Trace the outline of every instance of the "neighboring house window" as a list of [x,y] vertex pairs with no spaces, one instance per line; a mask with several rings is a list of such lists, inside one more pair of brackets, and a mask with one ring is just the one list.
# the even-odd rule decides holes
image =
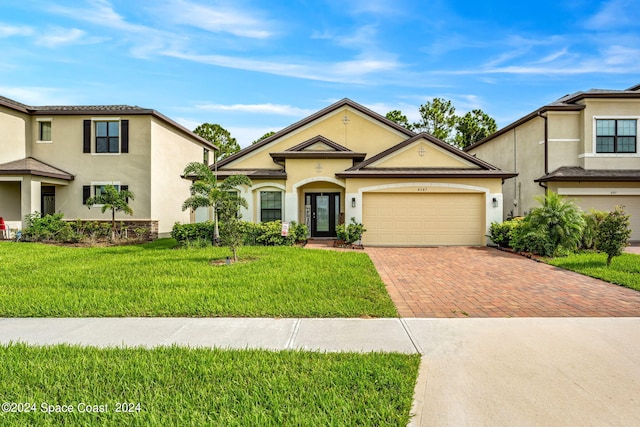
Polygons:
[[52,123],[50,119],[45,120],[38,120],[38,141],[43,142],[51,142],[52,140],[51,129],[52,131]]
[[120,150],[119,145],[120,138],[119,123],[118,121],[96,121],[95,124],[95,153],[119,153]]
[[282,193],[279,191],[262,191],[260,194],[260,218],[261,222],[268,222],[282,219]]
[[637,120],[633,119],[598,119],[596,122],[596,153],[636,153],[637,129]]
[[83,204],[86,204],[86,201],[88,198],[98,196],[104,192],[106,185],[113,185],[117,191],[123,190],[127,190],[129,189],[128,185],[112,184],[94,184],[90,186],[88,185],[83,186],[83,194],[82,198]]
[[120,120],[117,118],[102,119],[102,118],[92,119],[83,121],[83,153],[114,154],[129,153],[129,120]]

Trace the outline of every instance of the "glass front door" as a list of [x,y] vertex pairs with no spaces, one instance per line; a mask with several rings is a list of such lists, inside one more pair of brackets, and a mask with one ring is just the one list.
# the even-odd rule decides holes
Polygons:
[[338,223],[339,218],[340,200],[340,193],[307,193],[305,199],[305,204],[310,207],[310,213],[311,237],[335,237],[336,233],[335,228]]

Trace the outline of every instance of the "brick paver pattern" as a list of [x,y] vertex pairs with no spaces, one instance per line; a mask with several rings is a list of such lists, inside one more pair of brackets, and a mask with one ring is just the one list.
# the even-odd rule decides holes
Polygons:
[[486,247],[438,247],[434,248],[366,248],[401,316],[426,318],[483,317],[640,317],[640,292],[564,270],[517,255]]

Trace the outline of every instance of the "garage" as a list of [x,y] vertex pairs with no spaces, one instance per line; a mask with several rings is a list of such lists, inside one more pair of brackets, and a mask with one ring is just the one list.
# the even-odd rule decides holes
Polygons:
[[416,246],[467,245],[472,246],[484,244],[485,212],[484,193],[363,193],[363,223],[367,231],[364,235],[363,244],[371,246]]
[[585,210],[594,209],[602,211],[612,211],[617,204],[623,206],[626,214],[630,215],[630,227],[632,230],[631,241],[640,241],[640,196],[600,196],[567,196],[575,199],[576,204]]

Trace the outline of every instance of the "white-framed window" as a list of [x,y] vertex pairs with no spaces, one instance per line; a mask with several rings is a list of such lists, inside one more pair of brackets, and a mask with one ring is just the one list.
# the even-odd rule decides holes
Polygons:
[[129,152],[129,120],[116,117],[96,117],[89,120],[84,120],[83,129],[83,153],[90,153],[98,155],[117,155]]
[[37,118],[37,143],[52,143],[52,118]]
[[595,120],[595,152],[599,154],[606,154],[610,153],[617,154],[633,154],[637,153],[637,118],[599,118]]
[[[118,191],[125,190],[129,190],[129,185],[124,185],[119,182],[92,182],[91,185],[87,185],[83,186],[83,191],[82,200],[83,204],[86,204],[86,200],[91,197],[95,197],[101,195],[107,185],[112,185]],[[95,206],[101,206],[100,204]]]
[[104,121],[94,121],[95,131],[95,153],[120,153],[120,121]]
[[260,191],[259,195],[260,203],[260,222],[268,222],[278,220],[282,220],[282,213],[283,201],[282,203],[283,191]]

